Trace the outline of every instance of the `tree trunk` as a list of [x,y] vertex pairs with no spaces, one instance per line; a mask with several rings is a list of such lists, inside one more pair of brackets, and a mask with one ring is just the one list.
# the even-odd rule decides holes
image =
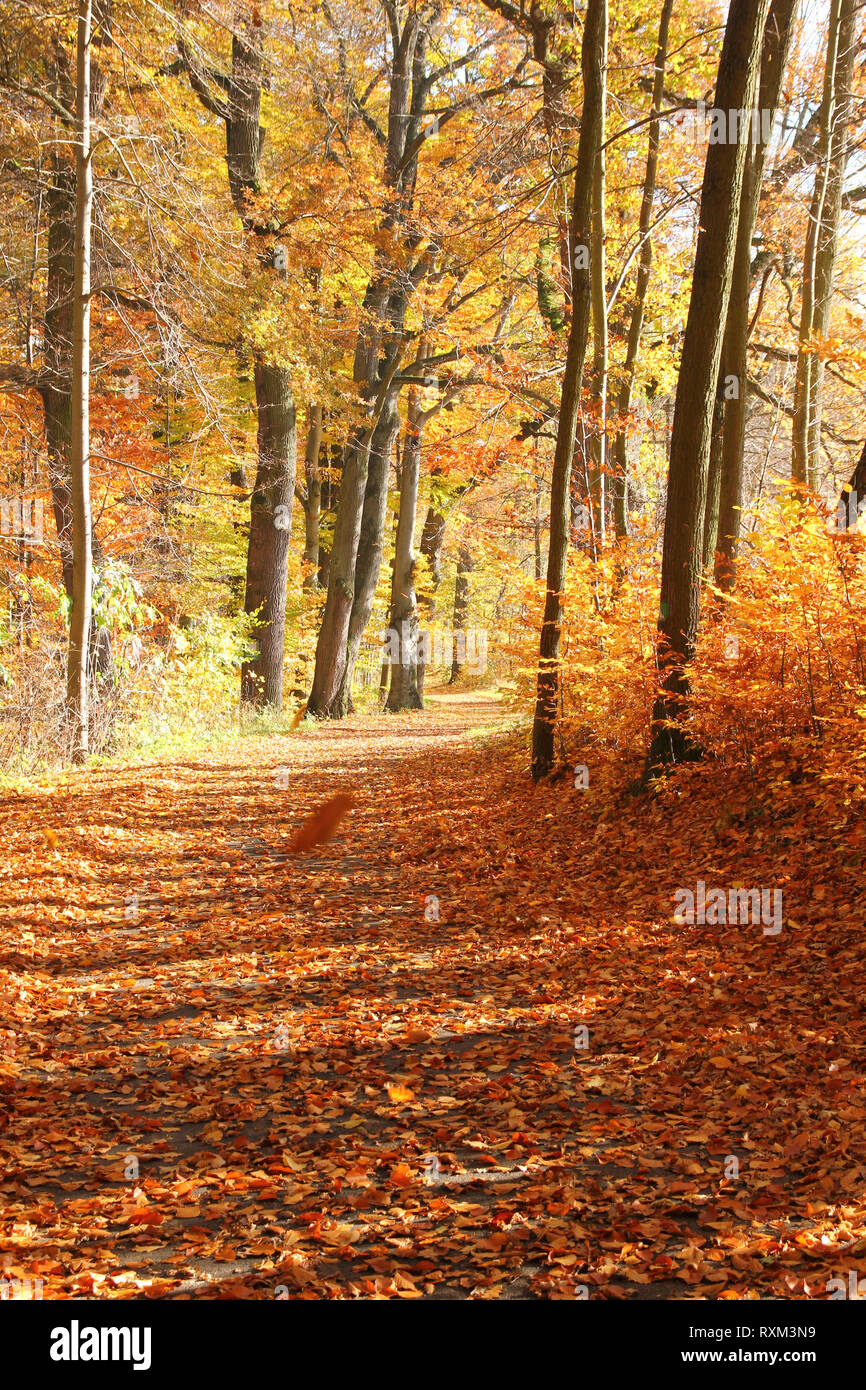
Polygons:
[[703,542],[702,567],[705,572],[713,567],[718,535],[720,501],[722,478],[722,464],[725,412],[724,389],[724,362],[718,380],[713,416],[708,472],[707,498],[705,512]]
[[[446,524],[446,518],[431,501],[426,514],[419,545],[419,551],[427,561],[430,577],[430,588],[421,595],[426,607],[426,617],[428,622],[434,621],[436,616],[436,594],[441,582],[441,560]],[[419,699],[423,705],[425,675],[425,664],[419,651],[416,681]],[[431,471],[431,478],[440,476],[441,470],[435,467]]]
[[[857,9],[856,0],[842,0],[835,79],[835,109],[829,155],[829,173],[815,255],[813,335],[821,339],[829,336],[834,277],[844,180],[848,154],[848,129],[852,113],[854,59],[856,50],[855,32]],[[809,375],[808,445],[809,473],[817,487],[820,454],[824,360],[813,354]]]
[[[769,142],[762,140],[751,144],[744,169],[730,299],[728,306],[723,351],[724,399],[724,420],[714,582],[723,590],[730,591],[734,584],[741,519],[746,418],[751,254]],[[798,0],[772,0],[763,37],[758,103],[763,128],[763,113],[771,112],[774,120],[780,97]]]
[[390,662],[390,685],[386,705],[389,711],[424,708],[417,686],[419,624],[415,585],[414,535],[419,483],[423,413],[419,408],[420,390],[414,385],[409,391],[400,483],[400,494],[389,619],[389,652],[397,648],[398,660]]
[[51,496],[60,553],[62,579],[66,595],[71,601],[73,586],[71,493],[70,489],[71,415],[70,361],[72,342],[72,321],[74,286],[75,170],[56,156],[51,165],[51,181],[46,200],[48,227],[47,285],[44,321],[44,357],[50,380],[42,391]]
[[533,527],[534,551],[534,577],[536,581],[540,581],[543,574],[541,537],[542,524],[541,505],[543,490],[543,479],[540,473],[535,480],[535,505]]
[[[250,500],[250,516],[244,609],[247,614],[258,612],[251,635],[259,650],[255,660],[243,664],[241,676],[241,702],[281,707],[288,556],[296,471],[296,423],[290,372],[258,356],[254,367],[258,425],[257,477]],[[254,9],[248,17],[236,18],[232,31],[232,73],[228,80],[204,68],[181,37],[177,44],[192,86],[205,108],[225,123],[228,189],[245,231],[268,246],[272,266],[277,266],[270,242],[277,228],[257,222],[255,200],[260,184],[260,165],[265,133],[260,121],[263,68],[263,32],[259,13]],[[288,510],[274,513],[276,505]]]
[[[714,406],[736,245],[738,217],[747,144],[740,140],[708,144],[701,198],[698,239],[689,309],[677,386],[671,442],[662,567],[659,624],[659,660],[662,685],[653,712],[653,731],[644,778],[652,775],[666,764],[700,756],[700,750],[686,732],[688,685],[685,668],[694,655],[697,634],[708,466]],[[723,112],[752,111],[756,96],[762,40],[770,0],[731,0],[719,67],[714,105]]]
[[[431,501],[426,514],[419,546],[420,553],[425,556],[429,567],[433,592],[437,589],[441,581],[441,556],[446,524],[446,518]],[[431,471],[431,477],[437,477],[441,471],[434,467]],[[431,597],[431,617],[435,612],[435,602]]]
[[391,456],[399,425],[395,393],[390,393],[376,427],[371,445],[354,575],[354,594],[347,635],[344,665],[337,696],[329,711],[331,717],[342,718],[353,709],[351,695],[353,676],[362,638],[372,612],[382,562]]
[[820,110],[818,152],[803,262],[801,312],[792,429],[792,480],[814,488],[816,460],[810,458],[809,446],[811,429],[810,406],[814,399],[812,381],[815,356],[808,350],[816,328],[816,271],[817,251],[830,175],[830,157],[837,97],[836,86],[837,60],[839,54],[840,24],[843,0],[831,0],[822,100]]
[[346,644],[354,594],[354,572],[360,533],[370,447],[369,431],[360,430],[347,444],[343,464],[339,502],[337,506],[332,546],[329,557],[328,592],[317,641],[315,670],[307,711],[318,718],[327,718],[339,689],[345,665]]
[[594,169],[592,206],[591,287],[593,340],[594,351],[591,386],[594,426],[588,442],[588,453],[590,465],[589,486],[590,504],[593,514],[594,556],[599,560],[605,537],[607,504],[606,465],[607,461],[606,432],[607,380],[608,374],[608,335],[605,264],[606,214],[606,160],[604,148],[607,92],[606,87],[608,36],[607,20],[605,15],[600,38],[601,52],[601,77],[599,146]]
[[67,679],[67,705],[73,762],[82,763],[87,760],[89,744],[88,660],[92,595],[91,512],[89,466],[90,456],[89,391],[90,355],[90,278],[92,202],[93,198],[90,121],[90,84],[91,0],[79,0],[77,32],[76,131],[75,166],[76,198],[71,395],[71,498],[73,521],[73,595],[71,611]]
[[[318,717],[342,717],[351,706],[351,681],[363,631],[371,614],[382,553],[391,447],[399,424],[396,407],[399,390],[392,385],[402,347],[405,315],[412,296],[430,265],[432,252],[428,250],[410,267],[382,248],[377,252],[364,300],[362,322],[355,348],[354,378],[361,399],[370,411],[374,398],[377,403],[361,446],[350,444],[338,506],[329,585],[317,647],[313,688],[308,709]],[[425,51],[430,17],[423,18],[414,8],[407,11],[401,31],[397,5],[383,0],[392,35],[389,105],[384,177],[389,194],[381,229],[403,254],[413,255],[417,242],[409,227],[417,170],[417,146],[429,86],[425,73]]]
[[857,461],[858,462],[849,482],[843,487],[837,511],[842,520],[843,529],[854,529],[860,513],[860,504],[866,501],[866,442]]
[[[540,643],[537,694],[532,743],[532,774],[535,781],[550,772],[554,761],[555,730],[561,684],[559,652],[569,527],[569,484],[578,418],[591,305],[591,274],[587,255],[575,255],[572,283],[572,313],[563,381],[551,486],[550,529],[545,608]],[[571,223],[573,254],[590,248],[592,195],[595,165],[601,141],[603,86],[602,62],[606,44],[607,0],[588,0],[581,54],[584,90]]]
[[469,610],[470,596],[469,577],[474,567],[474,561],[470,551],[464,543],[459,546],[456,576],[452,630],[452,639],[454,646],[449,684],[455,683],[461,672],[464,663],[459,659],[458,633],[464,634],[463,649],[465,653],[465,634]]
[[628,430],[627,418],[630,411],[653,256],[650,228],[655,193],[660,135],[660,116],[663,98],[669,31],[673,0],[663,0],[655,61],[646,168],[639,220],[640,251],[634,302],[632,307],[622,381],[617,401],[618,421],[614,449],[615,482],[614,489],[614,523],[617,536],[623,537],[628,534],[628,465],[627,452]]
[[282,703],[283,667],[287,567],[295,471],[296,422],[290,375],[286,369],[255,362],[254,373],[258,420],[257,451],[257,474],[250,502],[250,529],[246,572],[245,613],[257,613],[253,635],[259,655],[242,665],[241,700],[256,706],[268,705],[280,710]]
[[308,591],[317,590],[319,580],[319,532],[322,498],[322,485],[319,461],[323,428],[323,409],[321,405],[312,405],[310,409],[305,454],[305,476],[306,492],[304,560],[307,570],[303,582],[303,588]]

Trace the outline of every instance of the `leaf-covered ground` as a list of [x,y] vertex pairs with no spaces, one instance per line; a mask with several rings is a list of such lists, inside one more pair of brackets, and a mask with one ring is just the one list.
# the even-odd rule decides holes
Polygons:
[[[864,807],[791,757],[753,768],[750,780],[712,766],[689,769],[653,798],[628,796],[622,769],[591,766],[588,791],[565,779],[532,791],[524,751],[499,723],[495,702],[446,700],[424,715],[355,719],[166,763],[94,770],[2,799],[5,851],[0,880],[0,1130],[3,1273],[43,1280],[44,1296],[243,1298],[826,1298],[828,1279],[866,1273],[866,1100],[863,1093]],[[774,938],[756,926],[681,926],[672,921],[674,891],[707,884],[783,887],[786,925]],[[286,849],[303,820],[340,792],[356,801],[331,842],[292,857]]]

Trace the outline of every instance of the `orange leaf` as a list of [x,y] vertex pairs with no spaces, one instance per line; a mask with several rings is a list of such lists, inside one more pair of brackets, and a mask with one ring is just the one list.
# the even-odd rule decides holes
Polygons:
[[390,1179],[391,1183],[399,1187],[408,1187],[413,1185],[416,1180],[415,1175],[409,1165],[405,1163],[400,1163],[391,1170]]

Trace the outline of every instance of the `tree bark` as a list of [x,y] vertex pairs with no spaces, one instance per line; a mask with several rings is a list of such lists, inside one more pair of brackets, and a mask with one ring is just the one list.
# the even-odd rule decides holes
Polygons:
[[307,570],[303,582],[303,588],[308,591],[314,591],[318,588],[320,547],[319,534],[322,498],[322,484],[319,460],[323,429],[323,409],[321,405],[314,405],[310,407],[305,453],[305,480],[306,488],[304,560]]
[[[251,497],[244,609],[247,614],[258,613],[251,633],[258,650],[255,659],[242,665],[241,702],[281,707],[289,540],[296,471],[296,423],[290,371],[257,352],[254,367],[258,428],[257,476]],[[234,20],[231,75],[226,78],[203,67],[180,36],[177,44],[192,87],[205,108],[225,123],[228,190],[246,232],[269,245],[277,226],[257,221],[253,197],[259,192],[261,157],[265,134],[260,118],[263,71],[263,41],[260,15],[254,8],[249,17]],[[275,514],[276,505],[289,509]]]
[[822,100],[820,108],[818,150],[814,184],[809,214],[803,264],[801,309],[792,429],[792,478],[794,482],[815,487],[814,459],[810,458],[810,406],[814,398],[812,384],[814,356],[808,349],[816,329],[816,269],[817,251],[830,175],[830,158],[837,96],[836,85],[842,6],[845,0],[831,0]]
[[725,411],[724,390],[724,362],[718,380],[713,416],[708,471],[707,497],[704,522],[702,568],[705,572],[713,567],[718,535],[720,499],[721,493]]
[[[734,587],[741,518],[747,396],[749,316],[752,244],[759,208],[761,187],[768,154],[768,142],[759,141],[750,145],[743,176],[731,292],[728,306],[723,349],[724,417],[714,582],[728,592]],[[772,112],[773,121],[778,107],[798,0],[772,0],[763,36],[758,102],[763,127],[763,113]]]
[[67,676],[67,707],[73,763],[86,762],[89,746],[89,699],[88,660],[93,582],[91,544],[89,384],[90,364],[90,293],[91,227],[93,194],[91,154],[90,93],[91,0],[79,0],[77,31],[76,130],[75,169],[76,194],[70,432],[71,498],[73,525],[73,594],[71,611]]
[[[550,529],[545,608],[540,641],[537,695],[532,738],[532,774],[535,781],[551,771],[554,760],[555,729],[561,685],[559,654],[569,527],[569,484],[578,418],[591,306],[591,274],[587,256],[577,257],[572,281],[572,313],[563,381],[551,486]],[[606,0],[588,0],[581,54],[584,92],[571,221],[571,248],[590,247],[592,194],[595,165],[601,141],[603,82],[602,62],[606,42],[607,12]]]
[[[663,550],[659,623],[659,661],[662,683],[653,711],[653,731],[644,777],[652,776],[666,764],[700,756],[701,751],[687,731],[689,685],[685,670],[694,655],[697,634],[708,466],[714,404],[734,261],[741,190],[748,146],[741,138],[731,143],[709,143],[702,189],[696,257],[677,388],[672,431]],[[770,0],[731,0],[720,61],[714,106],[723,111],[752,111],[756,96],[762,40]]]
[[465,634],[470,602],[470,592],[469,577],[474,567],[473,557],[469,549],[465,544],[461,544],[458,553],[452,627],[452,638],[454,645],[449,685],[456,682],[463,668],[463,662],[459,660],[458,633],[464,633],[464,652],[465,650]]
[[[829,335],[835,268],[843,189],[848,153],[848,129],[852,113],[857,7],[856,0],[842,0],[835,79],[835,109],[829,155],[829,172],[815,254],[813,336],[825,339]],[[817,486],[820,455],[824,360],[814,354],[809,373],[808,447],[809,473]]]
[[372,612],[380,572],[383,553],[391,454],[399,426],[395,394],[390,394],[375,429],[370,450],[354,576],[354,594],[347,635],[345,657],[337,696],[329,712],[332,717],[341,718],[352,711],[351,690],[355,667],[362,639]]
[[258,419],[257,448],[257,472],[250,503],[250,525],[245,588],[245,613],[256,615],[254,633],[258,648],[257,658],[242,665],[241,700],[258,707],[270,706],[278,710],[282,705],[283,667],[287,567],[295,471],[296,422],[290,377],[285,369],[255,361],[254,374]]
[[842,490],[837,512],[843,519],[843,529],[854,529],[860,512],[860,504],[866,501],[866,443],[864,443],[858,462],[849,482]]
[[599,146],[594,168],[592,205],[591,284],[593,347],[593,368],[591,378],[591,393],[594,426],[588,441],[590,505],[593,513],[594,556],[599,560],[605,537],[607,505],[606,466],[607,462],[606,418],[608,365],[608,333],[605,266],[606,214],[606,160],[604,145],[606,121],[608,31],[607,14],[602,21],[600,65],[601,75]]
[[397,646],[398,660],[390,662],[390,680],[386,708],[392,712],[423,707],[417,684],[419,623],[415,583],[414,535],[419,485],[423,413],[420,407],[420,389],[414,385],[409,391],[400,483],[400,494],[389,619],[390,638],[389,649]]
[[628,535],[628,461],[627,454],[628,432],[627,418],[630,411],[643,325],[647,292],[650,280],[653,253],[650,229],[655,194],[660,136],[660,120],[663,97],[670,22],[674,0],[664,0],[662,10],[655,58],[646,168],[639,220],[638,232],[641,244],[634,301],[632,307],[622,381],[617,400],[618,422],[614,446],[614,522],[616,534],[621,537]]

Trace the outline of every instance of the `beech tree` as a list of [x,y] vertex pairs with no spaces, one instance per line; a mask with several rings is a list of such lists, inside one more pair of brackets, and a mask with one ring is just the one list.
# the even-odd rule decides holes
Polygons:
[[713,106],[728,121],[730,112],[746,112],[746,130],[728,131],[728,140],[708,144],[701,198],[698,237],[690,299],[678,379],[671,438],[661,580],[658,654],[661,686],[653,711],[653,730],[644,776],[652,775],[665,765],[700,756],[700,749],[688,732],[688,664],[694,657],[698,625],[705,503],[714,403],[721,356],[723,329],[730,295],[743,178],[759,74],[761,50],[769,0],[732,0],[727,19]]
[[802,293],[792,434],[792,478],[814,489],[817,485],[817,471],[820,442],[822,389],[824,368],[814,340],[828,335],[838,231],[847,156],[855,46],[856,0],[831,0],[822,100],[820,105],[817,159],[803,261]]
[[71,422],[71,493],[73,520],[73,589],[70,625],[67,696],[73,762],[84,762],[89,752],[88,663],[92,594],[90,467],[90,378],[91,230],[93,187],[90,123],[92,15],[92,0],[80,0],[77,25],[75,186],[76,192],[75,247],[74,251]]
[[[242,667],[241,698],[246,704],[282,707],[287,565],[291,513],[294,497],[296,466],[296,413],[289,368],[253,348],[253,368],[257,417],[257,470],[251,493],[244,610],[255,617],[253,635],[259,654]],[[256,248],[252,254],[264,257],[279,275],[286,270],[276,238],[280,225],[274,216],[262,219],[257,203],[261,189],[260,166],[266,133],[260,122],[264,53],[264,25],[260,11],[254,8],[248,16],[237,16],[233,26],[231,74],[226,74],[204,63],[183,29],[178,36],[178,49],[191,84],[203,107],[225,124],[227,174],[230,194],[243,226]]]
[[[544,615],[540,643],[536,701],[532,737],[532,775],[536,781],[551,771],[554,762],[555,732],[560,691],[559,645],[564,608],[565,567],[569,532],[569,485],[578,421],[592,298],[590,255],[575,255],[572,283],[572,311],[561,396],[551,485],[550,530]],[[581,58],[584,90],[571,220],[571,247],[588,249],[591,243],[591,208],[596,164],[601,144],[604,86],[603,62],[606,49],[607,0],[589,0],[584,25]]]
[[[707,532],[716,537],[715,580],[721,589],[733,588],[740,527],[747,399],[749,316],[752,249],[769,141],[762,134],[774,126],[797,7],[796,0],[772,0],[764,32],[757,105],[761,122],[761,139],[750,127],[750,141],[743,174],[731,290],[728,307],[717,396],[724,416],[718,448],[717,498],[711,497],[708,507],[716,512],[717,519]],[[713,555],[706,555],[705,563],[710,563]]]

